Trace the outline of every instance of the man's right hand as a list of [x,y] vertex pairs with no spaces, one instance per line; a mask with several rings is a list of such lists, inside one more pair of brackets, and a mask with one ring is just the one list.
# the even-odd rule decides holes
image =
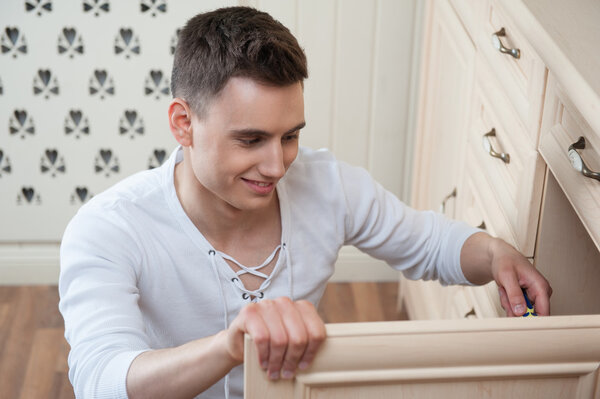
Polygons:
[[267,371],[269,378],[274,379],[282,378],[289,379],[294,377],[297,369],[304,370],[310,365],[318,349],[326,337],[325,327],[313,304],[304,300],[294,302],[289,297],[281,297],[273,300],[267,299],[257,303],[253,303],[243,308],[226,332],[226,343],[228,352],[234,362],[242,363],[244,355],[244,333],[250,334],[257,348],[260,363],[262,368]]

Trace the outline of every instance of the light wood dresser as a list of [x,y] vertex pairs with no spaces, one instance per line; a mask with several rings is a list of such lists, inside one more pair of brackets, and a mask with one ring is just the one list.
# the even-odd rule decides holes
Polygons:
[[412,205],[420,209],[433,209],[482,228],[516,246],[550,281],[554,290],[551,302],[552,317],[506,318],[494,282],[482,287],[443,287],[435,282],[400,281],[400,299],[412,321],[400,322],[328,325],[328,338],[312,367],[292,381],[269,382],[257,362],[252,341],[247,340],[246,398],[508,398],[600,398],[600,182],[593,173],[600,172],[600,4],[597,0],[428,0],[426,6]]
[[[413,206],[422,209],[439,209],[450,217],[464,220],[506,240],[531,259],[534,265],[546,275],[554,289],[551,305],[553,315],[600,314],[600,175],[592,175],[600,170],[600,52],[600,3],[594,0],[566,2],[551,0],[445,0],[428,2],[413,192]],[[494,282],[484,287],[442,287],[436,282],[414,282],[402,280],[400,293],[409,314],[413,319],[438,319],[468,317],[496,317],[504,315]],[[586,165],[587,177],[573,165]]]

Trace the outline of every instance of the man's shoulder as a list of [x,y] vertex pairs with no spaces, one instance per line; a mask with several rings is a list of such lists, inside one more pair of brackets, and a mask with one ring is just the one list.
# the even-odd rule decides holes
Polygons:
[[342,160],[338,160],[332,152],[324,148],[316,150],[306,147],[300,147],[298,155],[288,172],[290,180],[299,178],[304,179],[308,178],[321,181],[324,180],[339,180],[347,176],[367,173],[364,168],[353,166]]
[[325,149],[316,150],[304,147],[300,147],[297,158],[289,169],[283,181],[288,191],[297,197],[299,196],[310,195],[311,198],[315,198],[333,191],[339,186],[340,182],[339,162],[331,152]]
[[297,157],[287,173],[290,178],[294,177],[311,175],[315,174],[324,178],[328,173],[327,171],[334,171],[337,167],[338,162],[334,155],[328,150],[324,148],[316,150],[308,147],[300,147]]
[[162,190],[164,184],[161,171],[157,168],[138,172],[123,179],[107,189],[91,198],[89,202],[82,206],[80,212],[106,212],[125,207],[136,206],[143,206],[144,203],[151,203],[163,198]]
[[300,146],[297,157],[295,163],[309,164],[314,163],[333,163],[338,162],[333,154],[333,153],[326,148],[314,149],[308,147]]

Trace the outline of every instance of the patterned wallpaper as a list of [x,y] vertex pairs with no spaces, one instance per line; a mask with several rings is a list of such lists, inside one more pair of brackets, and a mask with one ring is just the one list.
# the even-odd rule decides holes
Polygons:
[[161,165],[176,145],[168,130],[167,107],[171,97],[169,88],[172,56],[177,39],[177,31],[186,20],[198,12],[237,3],[233,1],[156,0],[4,0],[0,9],[0,242],[58,242],[66,224],[80,206],[96,194],[132,173]]

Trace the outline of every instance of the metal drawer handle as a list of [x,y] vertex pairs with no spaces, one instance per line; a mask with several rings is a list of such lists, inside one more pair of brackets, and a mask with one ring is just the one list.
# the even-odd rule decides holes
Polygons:
[[501,41],[500,38],[506,36],[505,28],[503,27],[498,31],[492,34],[492,42],[495,48],[502,53],[508,54],[512,56],[517,59],[521,58],[520,57],[520,50],[515,48],[506,48]]
[[452,198],[456,197],[457,193],[457,191],[455,187],[452,192],[445,197],[442,201],[440,205],[440,210],[439,212],[443,214],[445,213],[445,209],[447,201],[451,198]]
[[572,165],[574,169],[580,172],[583,176],[595,179],[600,181],[600,173],[592,171],[587,167],[577,149],[581,150],[585,149],[586,141],[585,143],[585,139],[582,135],[578,140],[578,141],[570,145],[568,149],[568,156]]
[[474,308],[470,308],[472,309],[464,315],[463,318],[476,318],[477,316],[475,311]]
[[510,161],[510,156],[508,153],[500,152],[496,152],[493,148],[491,144],[490,137],[495,137],[496,135],[495,128],[492,128],[492,130],[483,136],[483,146],[485,150],[490,156],[501,159],[504,162],[508,164]]

